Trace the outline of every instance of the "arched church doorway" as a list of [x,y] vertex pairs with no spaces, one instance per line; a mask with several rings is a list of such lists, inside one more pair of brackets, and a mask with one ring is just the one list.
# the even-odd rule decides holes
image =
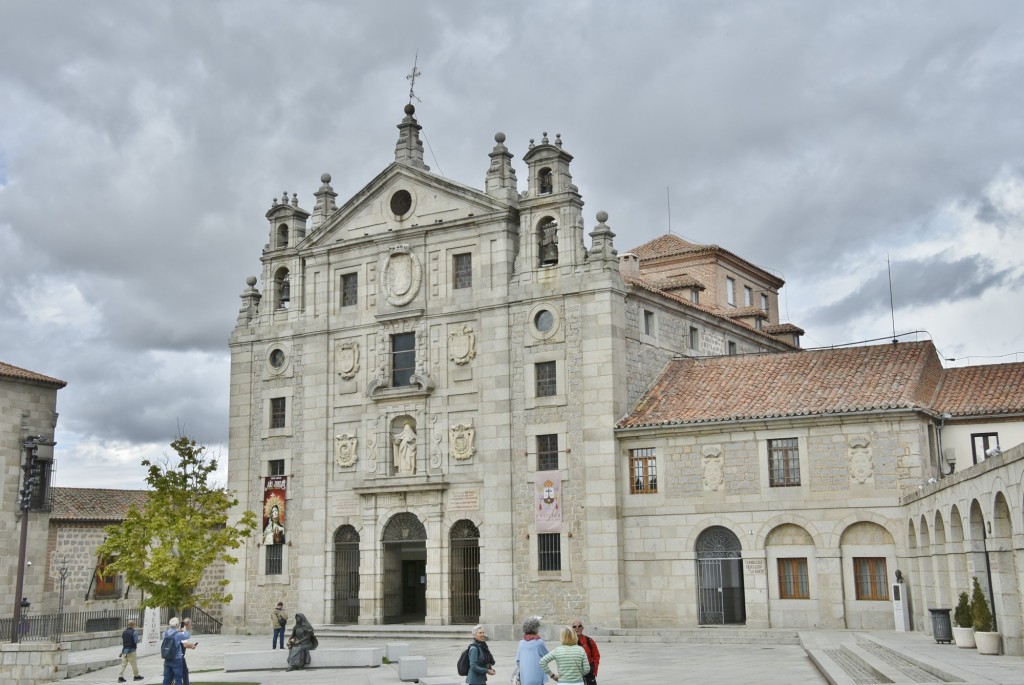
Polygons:
[[426,532],[424,526],[414,514],[406,512],[393,516],[384,529],[382,538],[383,554],[383,623],[420,623],[425,621],[426,611]]
[[476,526],[469,520],[459,520],[450,530],[450,577],[451,621],[455,624],[475,624],[479,622],[480,611],[479,532]]
[[350,525],[344,525],[337,530],[334,537],[334,610],[333,617],[334,623],[353,624],[358,622],[359,614],[359,567],[360,561],[359,544],[360,538],[358,532]]
[[742,553],[739,539],[729,530],[720,526],[713,526],[702,532],[696,543],[698,594],[698,609],[699,625],[745,623],[745,598],[742,568]]

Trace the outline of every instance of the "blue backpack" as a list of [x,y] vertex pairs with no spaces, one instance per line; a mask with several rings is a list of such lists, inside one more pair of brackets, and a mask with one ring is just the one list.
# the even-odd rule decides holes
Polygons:
[[178,658],[178,650],[176,644],[174,633],[169,634],[166,630],[161,645],[161,657],[165,660],[170,660]]

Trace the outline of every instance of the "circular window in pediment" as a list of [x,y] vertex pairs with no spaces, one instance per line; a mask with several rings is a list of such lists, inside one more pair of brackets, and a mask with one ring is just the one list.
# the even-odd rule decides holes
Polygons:
[[391,196],[390,203],[390,209],[397,217],[403,217],[411,210],[413,198],[409,191],[403,189],[397,191]]

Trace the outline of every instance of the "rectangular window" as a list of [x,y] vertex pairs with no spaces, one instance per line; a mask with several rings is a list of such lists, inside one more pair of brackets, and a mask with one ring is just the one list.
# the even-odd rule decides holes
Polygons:
[[540,362],[535,364],[535,369],[536,397],[551,397],[557,395],[556,364],[555,360],[546,362]]
[[561,571],[561,560],[560,537],[560,533],[542,533],[537,535],[538,541],[538,571]]
[[690,291],[690,301],[695,304],[699,304],[699,290],[696,288],[692,288]]
[[737,355],[737,344],[733,341],[727,341],[727,355]]
[[744,286],[744,297],[745,307],[751,307],[753,303],[752,297],[753,293],[752,288]]
[[280,476],[285,475],[285,460],[283,459],[268,460],[268,476]]
[[808,568],[806,558],[779,558],[777,563],[779,582],[780,599],[809,599]]
[[727,277],[727,303],[732,306],[735,306],[736,302],[735,281],[732,277]]
[[868,600],[887,601],[889,596],[885,558],[853,558],[857,600]]
[[643,326],[644,334],[649,336],[654,335],[655,316],[653,312],[648,310],[644,310],[643,315]]
[[797,438],[788,438],[768,440],[768,462],[770,487],[788,487],[800,485],[799,451]]
[[464,253],[453,255],[453,289],[471,288],[472,284],[472,262],[470,253]]
[[631,449],[629,453],[630,457],[630,494],[651,494],[657,492],[657,473],[655,448],[643,448],[639,449]]
[[266,554],[265,571],[265,575],[281,575],[283,572],[283,545],[279,544],[265,545]]
[[986,453],[991,449],[999,446],[998,433],[980,433],[971,435],[973,461],[974,465],[980,463],[990,456]]
[[536,435],[537,461],[537,470],[542,471],[557,470],[559,466],[558,451],[558,434]]
[[343,274],[341,278],[341,307],[355,306],[358,301],[358,273],[351,273],[349,274]]
[[270,399],[270,408],[271,412],[270,421],[270,429],[286,428],[286,421],[287,399],[283,397],[279,397]]
[[400,387],[412,385],[411,378],[415,370],[415,333],[403,333],[391,335],[392,351],[392,387]]
[[693,350],[699,349],[699,329],[694,326],[689,326],[689,348]]
[[761,294],[760,298],[761,302],[761,310],[768,313],[768,298],[767,294]]

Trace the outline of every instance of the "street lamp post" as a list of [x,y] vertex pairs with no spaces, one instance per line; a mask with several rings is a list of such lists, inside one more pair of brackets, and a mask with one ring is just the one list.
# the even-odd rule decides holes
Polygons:
[[51,446],[55,444],[52,440],[48,440],[42,436],[27,436],[22,445],[25,451],[25,461],[22,467],[24,475],[22,488],[19,492],[20,496],[21,524],[18,567],[15,594],[14,613],[11,630],[11,643],[19,643],[19,632],[22,614],[24,581],[28,531],[28,514],[32,504],[32,500],[36,485],[39,484],[39,477],[35,472],[37,451],[39,446]]

